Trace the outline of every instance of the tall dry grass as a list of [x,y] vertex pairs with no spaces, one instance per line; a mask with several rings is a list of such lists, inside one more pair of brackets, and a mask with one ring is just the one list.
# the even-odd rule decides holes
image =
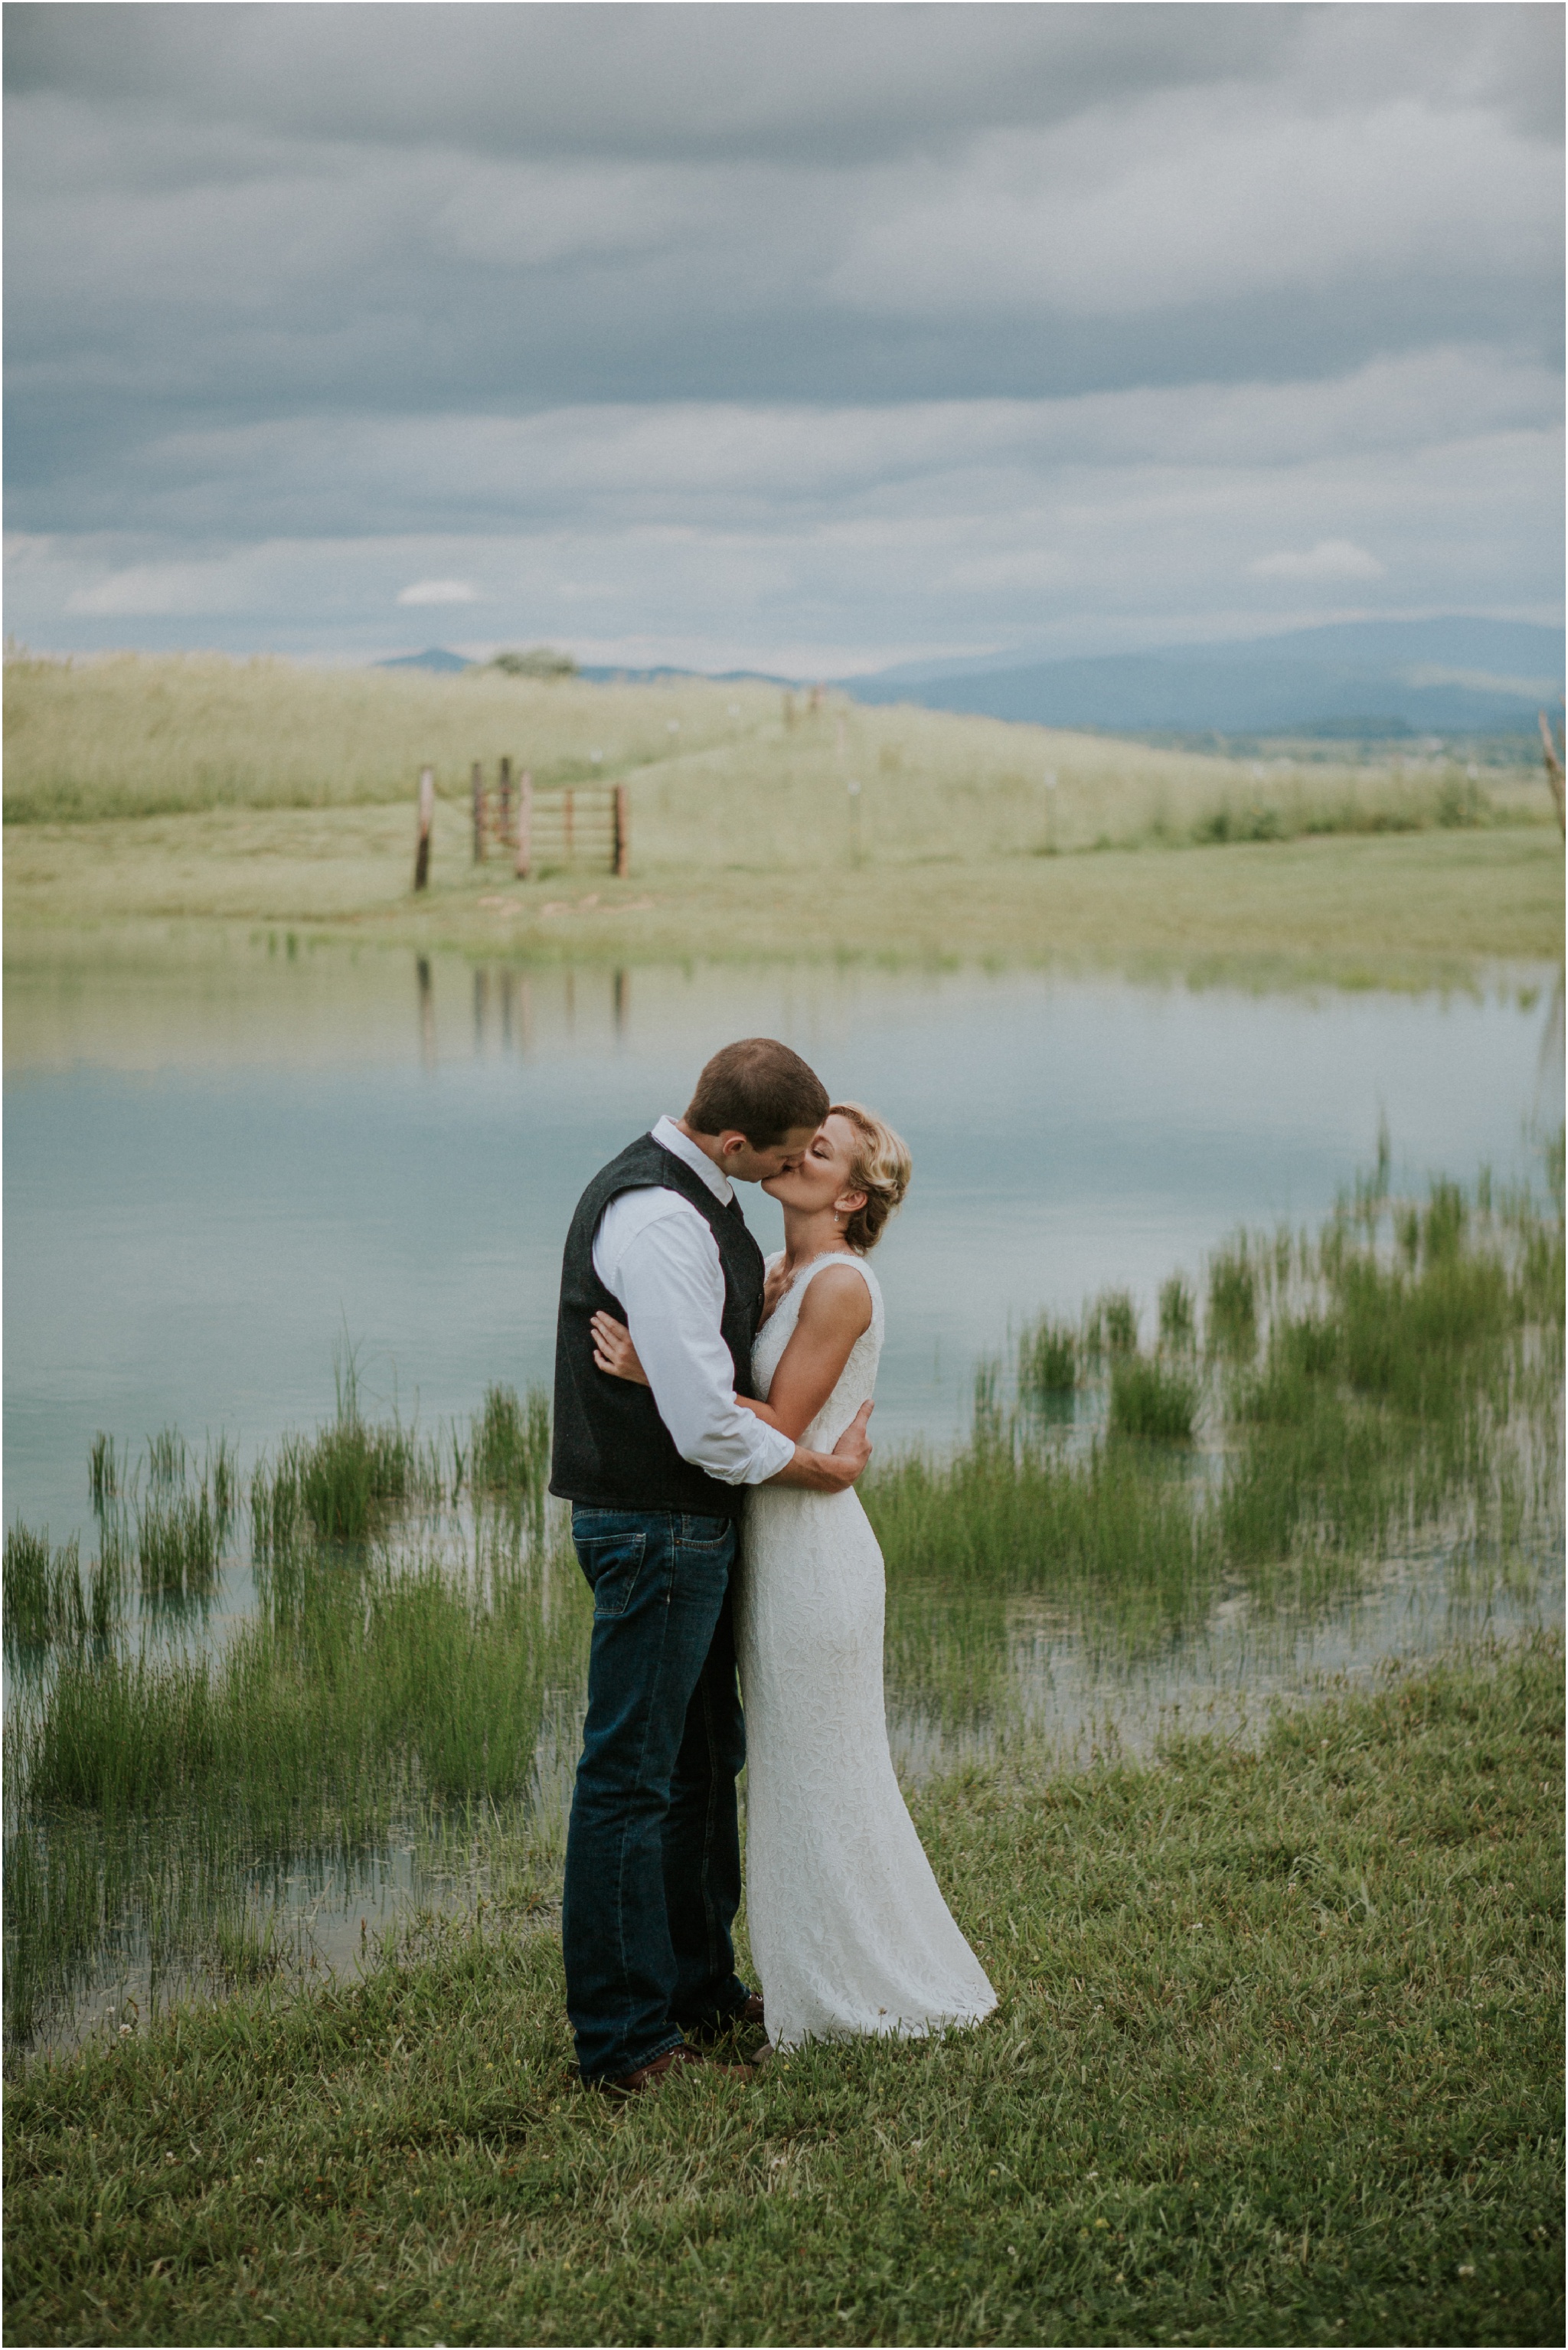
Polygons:
[[1375,765],[1247,762],[906,706],[864,708],[830,693],[817,711],[768,685],[687,680],[625,685],[523,679],[483,669],[459,675],[296,668],[280,661],[124,656],[82,663],[14,660],[5,671],[6,823],[68,823],[218,809],[325,807],[410,801],[421,765],[432,764],[445,801],[465,807],[472,762],[508,756],[543,789],[617,781],[630,786],[639,870],[791,869],[1053,854],[1136,844],[1281,839],[1311,833],[1416,829],[1547,814],[1524,780],[1471,779],[1459,763],[1413,758]]

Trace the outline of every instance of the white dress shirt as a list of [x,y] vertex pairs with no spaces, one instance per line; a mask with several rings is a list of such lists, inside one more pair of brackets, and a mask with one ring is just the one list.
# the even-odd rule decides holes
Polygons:
[[[642,1187],[620,1193],[606,1207],[595,1233],[591,1255],[595,1273],[619,1304],[661,1419],[682,1458],[727,1485],[759,1484],[787,1466],[795,1452],[792,1440],[736,1403],[733,1361],[721,1331],[726,1288],[717,1243],[703,1215],[680,1193],[659,1187]],[[653,1139],[692,1170],[723,1205],[733,1200],[732,1188],[717,1166],[666,1116],[651,1128]]]

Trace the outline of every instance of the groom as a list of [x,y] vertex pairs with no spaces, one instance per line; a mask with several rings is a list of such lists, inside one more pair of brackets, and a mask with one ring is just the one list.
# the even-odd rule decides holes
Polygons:
[[[742,1408],[763,1295],[763,1261],[732,1193],[734,1181],[761,1181],[797,1165],[830,1104],[821,1082],[797,1054],[766,1037],[729,1045],[706,1064],[684,1118],[662,1118],[592,1179],[578,1203],[566,1243],[558,1318],[551,1492],[571,1501],[574,1546],[595,1596],[587,1712],[568,1831],[563,1924],[567,2003],[585,2082],[628,2096],[655,2085],[677,2066],[711,2061],[688,2035],[712,2040],[763,2019],[762,2001],[735,1976],[730,1930],[742,1889],[734,1781],[744,1759],[729,1591],[744,1487],[769,1482],[834,1492],[854,1483],[869,1456],[865,1408],[830,1455],[805,1450]],[[603,1310],[628,1325],[649,1386],[616,1378],[595,1367],[591,1316]]]

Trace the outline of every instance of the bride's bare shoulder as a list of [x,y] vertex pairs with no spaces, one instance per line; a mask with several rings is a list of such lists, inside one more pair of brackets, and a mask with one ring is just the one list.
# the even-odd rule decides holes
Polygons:
[[840,1329],[852,1328],[857,1336],[868,1326],[874,1315],[871,1286],[853,1260],[824,1263],[805,1285],[799,1318],[801,1326]]

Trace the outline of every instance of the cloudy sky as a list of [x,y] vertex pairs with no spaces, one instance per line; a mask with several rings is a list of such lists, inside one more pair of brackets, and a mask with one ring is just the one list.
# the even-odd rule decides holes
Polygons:
[[1263,632],[1345,616],[1466,612],[1556,620],[1562,606],[1562,9],[1551,5],[20,5],[6,6],[7,629],[38,649],[206,646],[363,660],[440,641],[471,650],[548,639],[593,660],[833,672],[1007,648],[1076,653]]

